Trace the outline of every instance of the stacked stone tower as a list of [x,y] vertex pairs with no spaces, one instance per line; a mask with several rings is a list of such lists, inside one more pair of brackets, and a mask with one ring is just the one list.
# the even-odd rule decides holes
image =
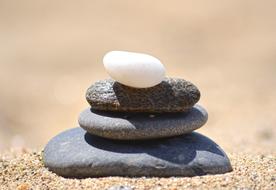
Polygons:
[[208,114],[204,108],[196,104],[200,98],[200,93],[197,87],[184,79],[165,77],[165,69],[159,60],[149,55],[126,52],[111,52],[104,57],[104,64],[108,72],[113,79],[101,80],[91,85],[86,92],[86,98],[90,106],[79,115],[79,127],[68,130],[55,137],[49,142],[44,151],[44,165],[57,174],[68,177],[128,176],[191,176],[209,174],[221,174],[232,170],[229,160],[221,148],[207,137],[193,131],[201,127],[207,122]]

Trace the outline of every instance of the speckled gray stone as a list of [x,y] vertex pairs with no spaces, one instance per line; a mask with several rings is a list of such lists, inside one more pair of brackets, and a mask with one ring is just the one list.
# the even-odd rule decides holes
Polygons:
[[114,176],[154,176],[158,177],[181,176],[193,176],[209,174],[220,174],[228,172],[232,170],[229,159],[220,147],[208,138],[195,132],[181,136],[163,139],[142,141],[125,141],[111,140],[91,135],[81,128],[75,128],[66,131],[53,138],[47,145],[44,150],[43,157],[44,164],[52,171],[59,175],[67,177],[74,177],[78,178],[87,177]]
[[162,82],[154,87],[148,88],[134,88],[123,85],[110,79],[99,81],[94,84],[87,90],[86,94],[86,98],[88,102],[94,110],[111,111],[138,112],[182,112],[187,110],[193,106],[200,98],[200,93],[197,87],[191,83],[183,79],[171,78],[167,78]]
[[79,119],[79,125],[84,129],[90,133],[99,136],[111,139],[130,140],[159,138],[175,136],[180,135],[191,132],[199,128],[205,124],[207,120],[208,116],[207,112],[200,106],[196,104],[189,112],[175,113],[161,113],[157,114],[141,113],[109,112],[97,111],[92,110],[89,108],[85,110],[80,114]]

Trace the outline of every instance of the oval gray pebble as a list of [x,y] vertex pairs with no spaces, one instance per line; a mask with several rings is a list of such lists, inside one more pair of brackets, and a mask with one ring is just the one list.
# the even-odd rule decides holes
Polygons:
[[160,114],[144,113],[130,113],[112,112],[108,112],[96,111],[89,108],[85,110],[80,114],[79,119],[79,125],[84,129],[90,133],[99,136],[111,139],[129,140],[146,139],[161,138],[175,136],[184,134],[189,133],[199,128],[205,124],[208,118],[208,115],[204,108],[198,105],[196,105],[187,112],[181,113],[164,113]]
[[76,128],[65,131],[53,138],[47,145],[44,150],[43,159],[45,166],[57,174],[66,177],[74,177],[78,178],[87,177],[116,176],[154,176],[158,177],[185,176],[193,176],[211,174],[221,174],[231,171],[232,169],[229,159],[220,147],[208,138],[195,132],[181,136],[163,139],[142,141],[119,141],[106,139],[88,134],[86,131],[80,128]]

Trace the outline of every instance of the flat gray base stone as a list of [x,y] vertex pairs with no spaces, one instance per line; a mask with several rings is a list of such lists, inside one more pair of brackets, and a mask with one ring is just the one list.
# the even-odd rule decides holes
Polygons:
[[94,110],[110,111],[133,112],[180,112],[185,111],[189,109],[200,100],[200,92],[196,86],[190,82],[183,79],[175,78],[165,78],[161,83],[153,87],[149,88],[135,88],[129,87],[114,81],[113,79],[100,80],[93,84],[89,87],[86,93],[86,98],[88,102]]
[[194,132],[190,134],[171,138],[154,140],[140,141],[122,141],[110,140],[91,135],[81,128],[74,128],[61,133],[52,139],[47,145],[44,150],[43,159],[45,166],[57,174],[66,177],[73,177],[77,178],[90,177],[113,176],[131,176],[135,177],[144,176],[167,177],[174,176],[196,176],[208,174],[220,174],[228,172],[232,170],[230,162],[228,158],[221,148],[211,140],[204,136]]
[[96,111],[89,108],[85,110],[80,114],[79,119],[79,125],[91,134],[111,139],[129,140],[146,139],[161,138],[181,135],[184,134],[189,133],[203,126],[206,122],[208,118],[208,115],[204,108],[198,105],[196,105],[187,112],[177,113],[159,113],[154,114],[150,113],[133,113],[111,112]]

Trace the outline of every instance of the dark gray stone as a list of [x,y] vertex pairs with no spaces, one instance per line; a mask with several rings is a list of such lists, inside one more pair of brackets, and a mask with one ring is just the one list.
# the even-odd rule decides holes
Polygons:
[[125,141],[111,140],[91,135],[81,128],[75,128],[66,131],[53,138],[44,149],[43,158],[45,166],[57,174],[66,177],[74,177],[78,178],[87,177],[114,176],[155,176],[159,177],[180,176],[193,176],[209,174],[220,174],[228,172],[232,170],[230,162],[228,158],[221,148],[211,140],[204,136],[194,132],[186,135],[170,138],[154,140],[140,141]]
[[87,90],[86,94],[86,98],[88,102],[94,110],[111,111],[138,112],[182,112],[187,110],[193,106],[200,98],[200,93],[197,87],[191,83],[183,79],[171,78],[166,78],[163,82],[153,87],[149,88],[134,88],[123,85],[110,79],[99,81],[94,84]]
[[205,124],[207,120],[208,116],[207,112],[200,106],[196,105],[187,112],[177,113],[160,113],[156,114],[142,113],[111,112],[96,111],[88,108],[81,113],[79,117],[79,125],[84,129],[90,133],[99,136],[111,139],[130,140],[159,138],[175,136],[180,135],[191,132],[199,128]]

